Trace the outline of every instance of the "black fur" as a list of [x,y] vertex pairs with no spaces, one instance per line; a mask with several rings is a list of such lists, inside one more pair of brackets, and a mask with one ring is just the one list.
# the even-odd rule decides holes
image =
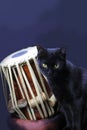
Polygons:
[[42,73],[47,77],[49,83],[51,88],[55,95],[57,99],[60,104],[61,105],[60,110],[64,115],[66,120],[66,128],[65,126],[64,130],[85,130],[87,129],[85,125],[86,125],[87,115],[87,107],[86,103],[87,93],[87,70],[84,69],[76,66],[67,60],[66,59],[66,52],[64,48],[46,49],[40,46],[38,48],[38,54],[37,58],[38,64]]

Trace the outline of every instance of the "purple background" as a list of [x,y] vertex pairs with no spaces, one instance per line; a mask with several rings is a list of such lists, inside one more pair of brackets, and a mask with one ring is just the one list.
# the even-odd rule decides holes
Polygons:
[[[9,54],[16,51],[26,47],[31,46],[38,44],[40,44],[44,46],[45,47],[58,47],[65,46],[67,49],[68,57],[71,61],[77,65],[83,66],[83,67],[87,68],[87,62],[86,58],[87,52],[87,4],[86,0],[71,0],[73,1],[67,0],[17,0],[0,0],[0,52],[0,61]],[[7,121],[8,113],[5,104],[2,91],[2,86],[1,84],[0,91],[0,130],[9,130],[8,126],[7,125]]]

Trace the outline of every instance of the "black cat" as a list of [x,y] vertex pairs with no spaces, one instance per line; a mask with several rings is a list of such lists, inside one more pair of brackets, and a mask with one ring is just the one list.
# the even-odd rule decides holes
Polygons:
[[[51,88],[55,95],[57,99],[60,104],[60,111],[64,114],[66,121],[66,128],[65,126],[64,130],[86,130],[86,128],[84,126],[84,121],[87,120],[86,116],[87,114],[86,100],[87,94],[87,70],[84,69],[76,66],[72,64],[72,63],[67,60],[66,59],[66,52],[65,48],[61,48],[49,49],[44,48],[40,46],[38,46],[38,54],[37,58],[38,64],[40,68],[41,72],[42,73],[46,76]],[[85,116],[82,115],[86,114],[85,115]]]

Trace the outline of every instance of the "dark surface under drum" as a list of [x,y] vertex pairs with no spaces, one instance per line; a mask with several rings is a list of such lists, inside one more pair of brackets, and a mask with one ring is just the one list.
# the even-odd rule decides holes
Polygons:
[[40,120],[35,121],[23,120],[11,117],[10,117],[8,121],[8,125],[10,126],[11,130],[63,130],[64,126],[66,125],[64,116],[60,113],[57,113],[59,114],[51,118]]

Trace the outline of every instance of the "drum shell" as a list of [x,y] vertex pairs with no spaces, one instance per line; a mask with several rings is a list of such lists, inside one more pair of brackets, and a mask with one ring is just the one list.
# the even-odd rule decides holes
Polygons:
[[[47,81],[45,77],[40,72],[37,62],[36,57],[30,58],[27,57],[27,60],[20,62],[17,63],[13,65],[3,66],[1,64],[1,73],[3,81],[7,81],[2,83],[7,83],[3,85],[4,87],[4,91],[7,107],[9,111],[11,114],[23,119],[35,120],[40,119],[47,118],[53,115],[55,115],[54,114],[56,110],[53,108],[55,107],[50,104],[50,98],[51,98],[53,94],[51,91]],[[56,100],[54,97],[55,103],[53,104],[56,104]]]

